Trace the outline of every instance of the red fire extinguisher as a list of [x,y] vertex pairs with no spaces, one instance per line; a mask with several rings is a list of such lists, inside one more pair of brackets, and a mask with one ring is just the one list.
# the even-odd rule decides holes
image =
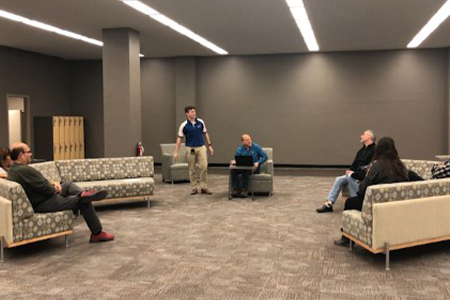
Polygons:
[[144,151],[144,147],[142,146],[142,142],[138,142],[137,145],[137,156],[143,156]]

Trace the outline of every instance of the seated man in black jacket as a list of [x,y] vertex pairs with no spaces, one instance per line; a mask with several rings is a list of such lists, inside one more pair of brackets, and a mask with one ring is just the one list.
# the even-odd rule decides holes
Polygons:
[[315,210],[320,213],[327,212],[332,212],[334,203],[336,202],[341,191],[346,186],[348,186],[350,191],[350,197],[354,197],[357,195],[358,187],[358,182],[363,180],[367,170],[366,170],[371,161],[375,151],[375,142],[376,138],[374,132],[371,130],[366,130],[360,136],[363,147],[358,151],[349,171],[348,169],[345,175],[337,177],[328,195],[326,202],[319,208]]
[[80,210],[89,228],[92,232],[90,242],[96,242],[109,241],[114,239],[114,235],[102,231],[102,226],[94,209],[91,202],[102,200],[106,197],[106,191],[84,191],[74,183],[68,182],[61,184],[57,182],[49,183],[40,172],[30,166],[32,153],[28,145],[21,143],[17,143],[13,145],[11,152],[11,159],[14,161],[9,170],[7,179],[19,183],[23,188],[32,205],[35,212],[52,212],[72,209],[75,211]]

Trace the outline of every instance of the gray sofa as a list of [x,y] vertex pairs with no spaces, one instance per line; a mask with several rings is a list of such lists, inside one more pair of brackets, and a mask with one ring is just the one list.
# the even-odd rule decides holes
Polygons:
[[450,240],[450,222],[448,222],[448,216],[450,212],[450,179],[431,180],[431,167],[437,162],[431,161],[409,160],[403,160],[407,168],[414,171],[427,180],[421,181],[376,185],[368,187],[364,200],[362,211],[350,210],[343,212],[342,221],[343,235],[369,251],[373,253],[386,253],[386,269],[389,269],[389,251],[446,240]]
[[[66,182],[71,180],[86,189],[104,189],[108,191],[107,199],[95,204],[108,204],[127,201],[145,201],[150,207],[150,196],[153,195],[154,188],[153,171],[154,173],[153,157],[141,157],[112,158],[98,159],[86,159],[55,161],[29,165],[38,170],[50,181]],[[62,236],[66,236],[66,246],[68,246],[67,236],[73,233],[73,223],[74,215],[72,210],[50,213],[35,213],[29,200],[23,189],[18,183],[6,180],[0,180],[0,243],[1,261],[3,261],[3,248],[10,248],[38,241]]]

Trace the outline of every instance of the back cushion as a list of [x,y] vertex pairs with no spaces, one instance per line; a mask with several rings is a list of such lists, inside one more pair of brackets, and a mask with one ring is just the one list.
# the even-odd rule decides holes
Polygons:
[[118,179],[144,177],[153,177],[153,157],[149,156],[145,156],[143,157],[134,157],[112,158],[91,159],[71,160],[66,160],[56,161],[56,165],[58,169],[63,182],[70,181],[90,181],[99,180]]
[[55,181],[57,182],[61,182],[61,178],[57,167],[54,161],[49,161],[51,162],[47,162],[31,164],[28,166],[32,167],[41,173],[45,178],[51,182]]

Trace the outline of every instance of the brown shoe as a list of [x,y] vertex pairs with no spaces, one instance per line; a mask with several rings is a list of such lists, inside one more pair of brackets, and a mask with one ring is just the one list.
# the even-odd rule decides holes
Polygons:
[[191,195],[193,195],[198,194],[198,190],[195,188],[194,187],[191,191]]
[[213,195],[212,194],[212,192],[207,189],[201,189],[201,194]]

